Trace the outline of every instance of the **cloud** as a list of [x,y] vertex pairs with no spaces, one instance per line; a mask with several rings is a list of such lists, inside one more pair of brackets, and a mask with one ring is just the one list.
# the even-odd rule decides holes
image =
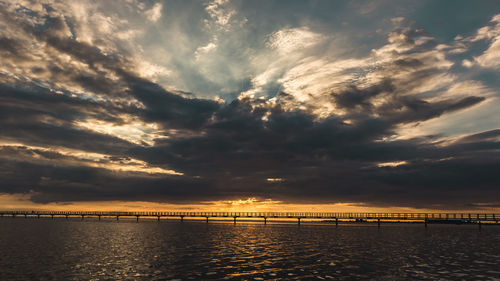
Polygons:
[[487,50],[481,55],[475,58],[475,61],[480,65],[484,67],[497,69],[500,67],[500,63],[497,61],[500,61],[500,36],[497,38],[495,38]]
[[217,48],[217,45],[213,42],[209,42],[207,45],[203,46],[197,48],[195,52],[195,56],[197,60],[200,59],[201,56],[208,53]]
[[498,62],[500,59],[500,13],[492,17],[490,21],[487,25],[480,28],[476,31],[475,35],[471,36],[465,38],[461,36],[456,37],[457,44],[461,44],[463,46],[469,46],[480,41],[487,41],[489,44],[488,48],[478,56],[474,56],[473,60],[467,59],[462,60],[465,67],[472,67],[474,63],[481,67],[493,69],[498,69],[500,65]]
[[236,11],[226,6],[230,1],[224,0],[216,0],[208,2],[205,9],[213,21],[217,28],[221,29],[226,30],[230,27],[230,23],[231,19],[236,13]]
[[75,128],[73,122],[82,118],[93,116],[109,122],[121,122],[121,118],[115,115],[123,111],[112,104],[100,103],[92,101],[72,98],[64,95],[51,92],[41,87],[32,84],[32,88],[16,87],[0,85],[1,116],[0,123],[2,127],[2,140],[17,141],[28,144],[51,146],[52,145],[61,145],[79,149],[94,151],[112,151],[119,153],[132,146],[130,143],[108,135],[103,135]]
[[125,78],[130,87],[130,94],[139,100],[146,108],[138,113],[142,115],[147,121],[157,122],[167,128],[171,128],[196,129],[208,122],[214,113],[216,109],[220,106],[218,102],[214,101],[195,98],[185,98],[173,93],[167,91],[157,84],[151,82],[137,77],[127,75]]
[[310,31],[308,28],[304,27],[302,28],[294,28],[282,29],[275,32],[269,36],[269,39],[267,44],[269,48],[275,49],[279,52],[283,54],[288,54],[299,50],[304,48],[308,48],[313,46],[317,44],[323,40],[324,36]]
[[[141,51],[132,46],[121,46],[120,42],[136,37],[120,37],[119,32],[131,30],[128,22],[115,21],[117,16],[91,4],[50,5],[53,10],[37,6],[37,13],[24,12],[2,3],[0,21],[6,28],[0,31],[0,54],[7,59],[0,61],[0,193],[32,194],[31,200],[42,203],[56,202],[113,200],[194,203],[224,200],[234,202],[242,198],[270,199],[285,202],[361,202],[366,205],[438,208],[458,208],[496,204],[498,196],[499,135],[494,123],[469,129],[459,117],[491,113],[496,103],[494,91],[485,83],[455,70],[454,46],[439,45],[436,39],[402,18],[393,20],[394,27],[380,43],[363,53],[342,52],[342,34],[330,36],[313,24],[277,25],[245,44],[239,39],[252,33],[232,34],[242,16],[229,1],[213,1],[198,9],[209,16],[210,35],[186,45],[182,52],[199,55],[200,66],[180,55],[169,67],[150,62],[140,65]],[[233,97],[222,100],[163,85],[158,72],[166,72],[175,79],[182,68],[200,88],[228,81],[245,81],[238,91],[227,85]],[[478,33],[477,38],[494,38],[489,29]],[[143,17],[145,7],[139,7],[136,17]],[[433,132],[431,122],[441,122]],[[89,28],[100,22],[101,30]],[[229,62],[223,67],[213,61]],[[469,122],[478,125],[477,116]],[[460,128],[452,132],[450,124]],[[452,115],[456,123],[447,120]]]
[[161,18],[162,14],[163,5],[160,3],[155,3],[151,9],[144,12],[147,18],[147,19],[153,22],[156,22]]

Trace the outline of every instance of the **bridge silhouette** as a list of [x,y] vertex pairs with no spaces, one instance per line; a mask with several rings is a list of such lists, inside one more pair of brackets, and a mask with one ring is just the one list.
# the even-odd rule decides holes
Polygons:
[[163,218],[179,218],[182,223],[185,217],[198,218],[205,218],[208,224],[209,218],[233,218],[234,223],[240,218],[261,218],[266,225],[268,218],[279,219],[296,219],[299,225],[302,219],[307,219],[314,220],[321,219],[334,221],[337,226],[340,221],[366,222],[370,221],[377,222],[379,228],[381,221],[390,222],[398,221],[413,222],[423,222],[427,228],[427,223],[477,223],[481,228],[481,223],[488,222],[498,223],[500,219],[500,214],[488,213],[359,213],[337,212],[202,212],[179,212],[175,211],[157,212],[127,212],[105,211],[25,211],[0,211],[0,217],[9,216],[13,218],[18,216],[39,218],[42,217],[62,217],[67,219],[71,217],[78,217],[83,220],[87,217],[97,217],[100,221],[102,217],[114,217],[117,221],[122,217],[135,217],[138,223],[140,217],[147,218],[155,218],[159,221]]

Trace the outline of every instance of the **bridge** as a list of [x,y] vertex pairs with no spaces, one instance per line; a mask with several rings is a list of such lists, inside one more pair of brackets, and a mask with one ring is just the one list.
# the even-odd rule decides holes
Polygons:
[[161,218],[179,218],[182,223],[185,217],[198,218],[205,218],[208,224],[209,218],[233,218],[234,223],[240,218],[262,218],[265,225],[268,218],[279,219],[296,219],[299,225],[302,219],[318,220],[319,219],[332,221],[338,226],[339,221],[350,221],[361,222],[376,221],[380,228],[381,221],[392,222],[397,221],[416,222],[420,222],[424,223],[426,228],[428,223],[473,223],[478,224],[480,228],[482,223],[498,223],[500,219],[500,214],[488,213],[357,213],[335,212],[180,212],[176,211],[168,212],[124,212],[102,211],[21,211],[0,211],[0,217],[9,216],[13,218],[20,216],[25,218],[32,217],[40,218],[41,217],[62,217],[67,219],[71,217],[78,217],[83,220],[87,217],[97,217],[100,221],[102,217],[114,217],[117,221],[122,217],[135,217],[138,223],[140,217],[147,218],[156,218],[159,222]]

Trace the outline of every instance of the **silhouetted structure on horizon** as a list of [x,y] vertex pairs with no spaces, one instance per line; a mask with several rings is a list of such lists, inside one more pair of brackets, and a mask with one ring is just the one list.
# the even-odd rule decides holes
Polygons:
[[174,217],[179,218],[182,223],[185,217],[206,218],[207,224],[210,218],[232,218],[235,224],[238,218],[263,218],[266,225],[268,218],[281,219],[296,219],[299,225],[302,219],[324,219],[333,220],[337,226],[340,221],[364,222],[371,221],[376,221],[380,228],[381,221],[392,222],[396,221],[415,222],[423,222],[426,228],[428,223],[476,223],[481,227],[482,222],[493,222],[498,224],[500,214],[488,213],[358,213],[336,212],[174,212],[124,212],[102,211],[0,211],[0,217],[9,216],[13,218],[17,216],[32,217],[49,217],[53,219],[55,217],[81,217],[82,221],[86,217],[97,217],[100,221],[102,217],[116,217],[117,222],[120,217],[135,217],[138,222],[140,217],[150,217],[157,218],[158,222],[163,217]]

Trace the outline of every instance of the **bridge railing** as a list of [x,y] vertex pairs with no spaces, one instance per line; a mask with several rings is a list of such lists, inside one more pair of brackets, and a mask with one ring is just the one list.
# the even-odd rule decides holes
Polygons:
[[236,217],[259,218],[306,218],[329,219],[372,219],[395,220],[457,220],[468,221],[491,220],[495,221],[500,220],[500,214],[490,213],[362,213],[340,212],[211,212],[197,211],[193,212],[175,211],[151,212],[147,211],[139,212],[111,211],[73,211],[21,210],[8,210],[4,211],[0,211],[0,215],[38,215],[71,216],[133,216],[182,217]]

